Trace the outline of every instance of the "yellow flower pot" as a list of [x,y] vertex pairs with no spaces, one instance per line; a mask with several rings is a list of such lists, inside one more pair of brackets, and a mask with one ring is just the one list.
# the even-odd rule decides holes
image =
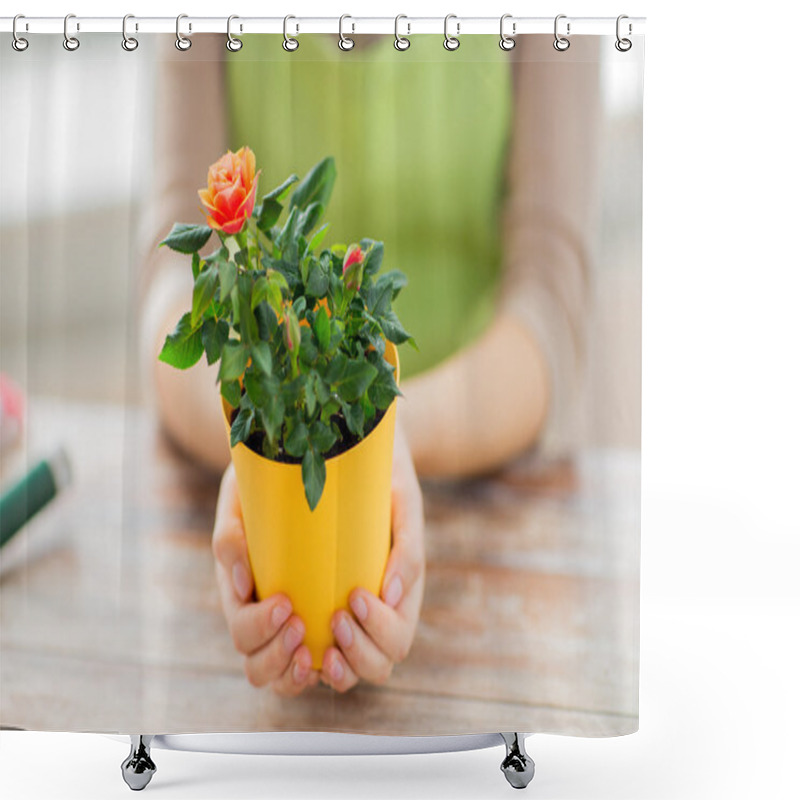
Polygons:
[[[308,509],[299,465],[270,461],[239,442],[231,451],[239,489],[250,563],[259,600],[281,591],[291,599],[294,611],[306,626],[305,644],[310,648],[313,669],[320,669],[325,650],[334,644],[330,621],[336,608],[347,608],[350,591],[359,586],[379,596],[391,543],[391,481],[397,400],[393,401],[379,423],[364,440],[342,454],[326,460],[326,480],[321,499],[313,512]],[[399,384],[399,365],[396,347],[387,342],[386,359],[394,366]],[[229,435],[231,407],[223,400],[224,418]]]

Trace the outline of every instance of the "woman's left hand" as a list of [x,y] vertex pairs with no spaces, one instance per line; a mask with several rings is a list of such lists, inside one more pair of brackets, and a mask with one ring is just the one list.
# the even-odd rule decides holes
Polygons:
[[423,595],[425,566],[423,505],[421,492],[407,442],[399,424],[396,429],[392,481],[392,546],[385,573],[380,599],[363,588],[354,589],[349,598],[349,610],[337,610],[332,618],[332,628],[337,644],[325,652],[320,680],[340,692],[348,691],[361,679],[378,685],[387,681],[395,664],[403,660],[409,652],[418,622]]

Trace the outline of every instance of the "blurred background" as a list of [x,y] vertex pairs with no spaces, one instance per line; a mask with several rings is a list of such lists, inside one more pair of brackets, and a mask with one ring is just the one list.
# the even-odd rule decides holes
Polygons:
[[[79,52],[65,59],[59,36],[43,38],[22,57],[8,46],[0,57],[0,366],[29,395],[96,403],[143,402],[138,384],[134,317],[131,313],[135,283],[132,275],[143,254],[136,252],[138,215],[148,198],[153,141],[154,39],[144,38],[135,54],[122,51],[117,34],[83,36]],[[601,138],[602,198],[594,265],[597,273],[594,313],[590,325],[589,411],[596,445],[638,446],[640,437],[641,329],[641,60],[620,61],[610,45],[602,50],[610,56],[602,66],[605,116]]]

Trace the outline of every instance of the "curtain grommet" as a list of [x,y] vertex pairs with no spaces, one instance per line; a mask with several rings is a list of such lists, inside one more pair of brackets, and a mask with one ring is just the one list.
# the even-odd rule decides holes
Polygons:
[[[121,47],[127,52],[133,52],[138,48],[139,44],[138,40],[134,37],[129,36],[127,32],[127,24],[129,19],[135,19],[134,15],[130,14],[126,14],[123,18],[122,25],[122,36]],[[138,31],[138,24],[136,28]]]
[[[243,44],[242,40],[233,36],[231,29],[231,25],[232,21],[240,18],[236,15],[229,15],[227,22],[227,36],[226,47],[229,52],[238,52],[243,48]],[[240,27],[240,33],[241,31],[241,25]]]
[[570,46],[570,40],[567,38],[570,34],[571,25],[568,20],[566,24],[566,36],[561,35],[559,32],[559,21],[562,19],[567,19],[567,15],[560,14],[555,17],[554,26],[554,40],[553,45],[556,50],[560,52],[566,51]]
[[[626,15],[621,15],[617,17],[616,24],[616,37],[615,48],[620,52],[628,52],[632,47],[632,41],[628,38],[623,38],[621,35],[621,21],[630,18]],[[629,21],[628,26],[628,36],[632,35],[632,27]]]
[[[408,19],[405,14],[396,15],[395,22],[395,28],[394,32],[395,36],[394,46],[397,51],[405,51],[409,49],[411,45],[410,39],[399,35],[399,23],[400,19]],[[407,23],[408,30],[407,33],[410,34],[410,24]]]
[[17,29],[18,20],[25,19],[25,16],[21,14],[14,15],[12,26],[12,47],[17,52],[23,52],[28,48],[29,44],[28,40],[18,34]]
[[512,14],[503,14],[500,19],[500,33],[499,48],[507,52],[515,48],[516,42],[513,36],[516,32],[516,24],[512,20],[512,35],[509,35],[504,32],[504,24],[506,19],[513,19]]
[[[80,42],[78,38],[69,34],[68,29],[68,24],[70,19],[75,19],[77,15],[69,13],[64,17],[64,37],[63,46],[67,51],[72,52],[76,51],[80,47]],[[76,30],[80,31],[78,22],[76,24]]]
[[447,14],[444,20],[444,38],[443,45],[446,50],[452,52],[458,49],[460,45],[460,41],[458,37],[460,30],[460,24],[457,20],[456,27],[456,36],[450,36],[448,32],[448,24],[450,19],[457,19],[457,14]]
[[[187,14],[179,14],[176,19],[176,35],[175,46],[179,51],[184,52],[188,50],[192,44],[191,39],[187,38],[181,33],[180,26],[181,20],[189,18]],[[191,33],[191,23],[189,26],[189,30]]]
[[[283,28],[283,34],[284,40],[282,44],[284,50],[288,52],[295,52],[299,47],[299,39],[293,37],[288,34],[288,21],[297,19],[292,15],[287,15],[284,17]],[[296,25],[296,33],[299,28]]]
[[[342,14],[339,20],[339,39],[338,46],[343,51],[349,51],[353,49],[355,45],[355,41],[351,38],[345,36],[343,32],[343,23],[345,19],[352,19],[351,15],[347,14]],[[352,32],[354,32],[355,28],[354,24],[352,22]]]

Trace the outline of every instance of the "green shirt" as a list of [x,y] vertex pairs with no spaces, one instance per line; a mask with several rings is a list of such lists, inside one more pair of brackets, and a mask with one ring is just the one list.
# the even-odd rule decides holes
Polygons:
[[407,377],[442,360],[481,333],[492,317],[500,266],[500,211],[511,106],[511,71],[509,55],[499,49],[496,36],[466,36],[456,52],[445,51],[440,35],[411,36],[412,48],[398,53],[392,36],[386,36],[342,52],[333,36],[301,34],[299,50],[286,53],[279,35],[242,36],[245,45],[239,53],[228,54],[227,73],[232,150],[247,144],[256,154],[260,194],[272,189],[293,172],[301,176],[324,156],[334,156],[338,176],[325,218],[331,225],[323,245],[355,242],[365,237],[385,242],[384,269],[399,268],[410,279],[396,303],[397,314],[418,343],[419,352],[402,347],[403,375]]

